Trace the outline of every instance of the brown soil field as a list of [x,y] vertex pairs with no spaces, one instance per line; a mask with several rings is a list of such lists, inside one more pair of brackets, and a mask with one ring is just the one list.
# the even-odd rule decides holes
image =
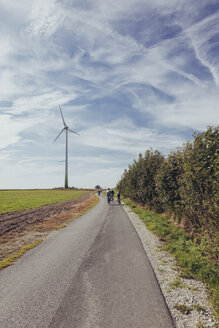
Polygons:
[[28,245],[32,244],[35,242],[44,240],[49,234],[63,227],[74,219],[80,216],[90,208],[96,204],[98,200],[94,192],[88,192],[78,198],[60,203],[51,204],[28,210],[25,210],[0,214],[0,262]]

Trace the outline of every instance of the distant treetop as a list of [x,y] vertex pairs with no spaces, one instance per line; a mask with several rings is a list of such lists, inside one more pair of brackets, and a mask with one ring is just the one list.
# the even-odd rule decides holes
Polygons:
[[96,184],[95,189],[103,189],[98,185],[97,186]]

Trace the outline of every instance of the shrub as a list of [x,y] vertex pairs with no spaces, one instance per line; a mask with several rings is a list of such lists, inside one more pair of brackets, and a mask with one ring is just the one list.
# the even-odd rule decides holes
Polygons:
[[145,206],[150,210],[154,210],[159,213],[163,211],[169,212],[177,223],[181,223],[185,230],[189,232],[194,236],[201,232],[202,234],[209,230],[209,238],[215,239],[215,234],[211,231],[217,231],[218,227],[218,214],[219,192],[218,184],[219,172],[218,168],[219,164],[219,127],[209,127],[206,132],[195,134],[193,142],[188,142],[179,150],[168,155],[166,158],[158,151],[147,150],[144,157],[140,154],[139,159],[134,161],[124,173],[117,186],[123,195]]

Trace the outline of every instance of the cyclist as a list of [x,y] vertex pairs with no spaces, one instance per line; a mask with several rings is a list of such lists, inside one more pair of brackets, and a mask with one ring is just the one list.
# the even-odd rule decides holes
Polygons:
[[107,196],[107,201],[109,205],[110,203],[111,191],[109,187],[106,194]]
[[120,195],[120,191],[118,191],[117,194],[117,200],[119,204],[121,204]]

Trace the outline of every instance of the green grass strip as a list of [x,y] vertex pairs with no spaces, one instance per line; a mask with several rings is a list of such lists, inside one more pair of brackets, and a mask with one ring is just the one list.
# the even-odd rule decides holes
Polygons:
[[204,244],[196,244],[190,236],[182,229],[174,225],[169,219],[165,218],[158,214],[146,210],[129,200],[124,200],[127,205],[134,211],[145,224],[150,231],[154,233],[165,241],[164,247],[174,255],[179,265],[184,270],[184,277],[193,277],[204,282],[210,289],[212,296],[212,301],[216,314],[217,318],[219,318],[219,271],[218,264],[202,254],[205,254]]

